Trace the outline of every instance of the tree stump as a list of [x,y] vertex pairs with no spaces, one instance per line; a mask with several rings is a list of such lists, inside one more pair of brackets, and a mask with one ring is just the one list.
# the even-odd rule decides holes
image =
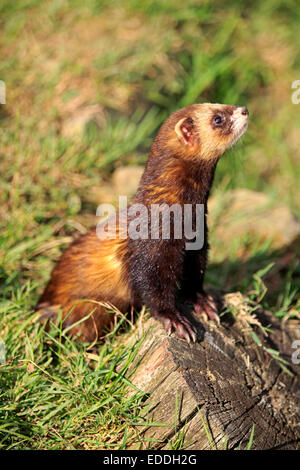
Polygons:
[[[198,342],[191,344],[172,336],[167,336],[159,324],[151,318],[144,322],[139,320],[135,335],[131,335],[129,342],[135,341],[143,335],[143,341],[131,370],[130,381],[149,396],[145,403],[145,416],[148,424],[141,428],[141,442],[136,442],[131,448],[145,448],[169,449],[168,440],[174,442],[180,438],[182,448],[193,450],[215,448],[242,449],[246,448],[253,430],[252,449],[296,449],[300,447],[300,391],[299,368],[291,359],[297,357],[294,340],[300,337],[299,322],[295,320],[281,323],[271,314],[262,310],[255,311],[255,315],[249,313],[249,304],[240,293],[225,295],[225,303],[235,315],[226,315],[219,325],[203,320],[198,326]],[[271,328],[267,335],[263,332],[266,326]]]

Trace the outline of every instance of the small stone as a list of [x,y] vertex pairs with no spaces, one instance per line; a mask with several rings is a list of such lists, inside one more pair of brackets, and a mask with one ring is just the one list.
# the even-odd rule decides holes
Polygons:
[[142,175],[145,167],[139,166],[127,166],[125,167],[121,167],[115,170],[112,177],[112,181],[114,188],[115,193],[119,196],[120,195],[130,197],[135,194],[139,184]]
[[103,127],[105,120],[103,108],[97,104],[86,106],[78,108],[63,122],[61,130],[62,136],[70,138],[82,135],[88,123],[95,122],[99,128]]
[[279,249],[289,246],[300,234],[300,221],[296,219],[288,207],[278,202],[265,194],[245,189],[236,189],[223,194],[217,194],[208,201],[209,213],[208,222],[211,227],[211,232],[216,239],[221,243],[223,248],[227,246],[230,249],[233,239],[244,240],[248,235],[250,240],[263,242],[270,239],[272,249]]

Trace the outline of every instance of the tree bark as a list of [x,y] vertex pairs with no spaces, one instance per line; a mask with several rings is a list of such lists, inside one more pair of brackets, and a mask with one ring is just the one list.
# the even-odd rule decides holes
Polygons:
[[[272,314],[262,310],[255,311],[255,315],[249,313],[249,304],[240,293],[226,295],[224,300],[231,313],[224,316],[220,326],[204,320],[198,323],[198,342],[191,344],[172,336],[168,337],[158,323],[151,318],[144,322],[139,320],[135,335],[131,335],[130,342],[135,341],[143,334],[144,338],[130,374],[130,381],[149,396],[145,402],[145,417],[150,423],[140,429],[140,437],[131,448],[145,448],[170,449],[170,441],[174,449],[179,442],[182,449],[229,449],[246,448],[253,430],[252,449],[296,449],[300,447],[300,391],[299,366],[292,363],[292,355],[295,351],[293,341],[300,338],[299,322],[295,320],[280,323]],[[263,327],[270,327],[272,331],[264,334]]]

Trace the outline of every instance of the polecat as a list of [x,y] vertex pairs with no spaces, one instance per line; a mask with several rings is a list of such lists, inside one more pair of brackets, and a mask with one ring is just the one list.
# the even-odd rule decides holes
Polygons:
[[[63,312],[64,326],[70,326],[92,313],[85,321],[69,329],[70,333],[86,341],[92,341],[100,337],[114,317],[93,301],[104,301],[113,305],[126,314],[131,305],[138,310],[143,304],[147,306],[154,317],[161,322],[168,333],[175,332],[179,338],[196,341],[195,328],[179,309],[178,302],[179,297],[193,302],[196,314],[206,313],[210,319],[218,319],[217,310],[213,298],[203,291],[203,280],[207,262],[208,243],[206,219],[207,202],[217,163],[221,155],[237,141],[247,129],[248,111],[245,107],[206,103],[191,105],[174,112],[162,125],[154,142],[133,203],[142,204],[149,209],[154,204],[171,206],[178,203],[182,208],[189,203],[194,209],[197,204],[204,204],[204,244],[199,250],[186,250],[186,237],[176,238],[172,229],[168,240],[161,236],[161,221],[158,230],[159,236],[155,238],[117,237],[100,240],[94,228],[74,242],[63,254],[53,270],[51,278],[36,307],[51,312],[51,307],[59,305]],[[143,220],[150,228],[151,221],[150,216]],[[90,299],[92,302],[83,302],[79,299]],[[193,227],[195,227],[195,213],[193,212]]]

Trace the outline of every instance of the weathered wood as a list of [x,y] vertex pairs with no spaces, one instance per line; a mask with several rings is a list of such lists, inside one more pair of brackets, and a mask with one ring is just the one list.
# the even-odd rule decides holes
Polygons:
[[[168,337],[157,322],[152,319],[140,323],[136,332],[129,341],[134,341],[143,334],[145,338],[137,356],[135,365],[136,369],[130,378],[133,384],[150,395],[145,404],[145,415],[149,420],[149,424],[141,429],[144,444],[134,446],[168,449],[168,440],[175,440],[181,432],[184,436],[185,449],[198,449],[221,448],[226,444],[229,449],[246,448],[254,424],[253,449],[296,449],[300,447],[300,391],[299,366],[291,364],[291,356],[294,351],[292,344],[297,337],[297,322],[281,324],[269,313],[262,311],[255,312],[256,317],[250,315],[244,298],[239,294],[230,294],[225,297],[226,304],[236,311],[236,321],[231,315],[219,325],[203,320],[198,327],[199,339],[196,344],[190,344],[173,336]],[[293,375],[289,374],[281,368],[279,360],[265,349],[276,350],[290,364],[288,368]],[[271,326],[272,331],[265,335],[260,325]],[[262,345],[255,341],[250,331],[254,330]],[[156,425],[164,422],[164,426]]]

